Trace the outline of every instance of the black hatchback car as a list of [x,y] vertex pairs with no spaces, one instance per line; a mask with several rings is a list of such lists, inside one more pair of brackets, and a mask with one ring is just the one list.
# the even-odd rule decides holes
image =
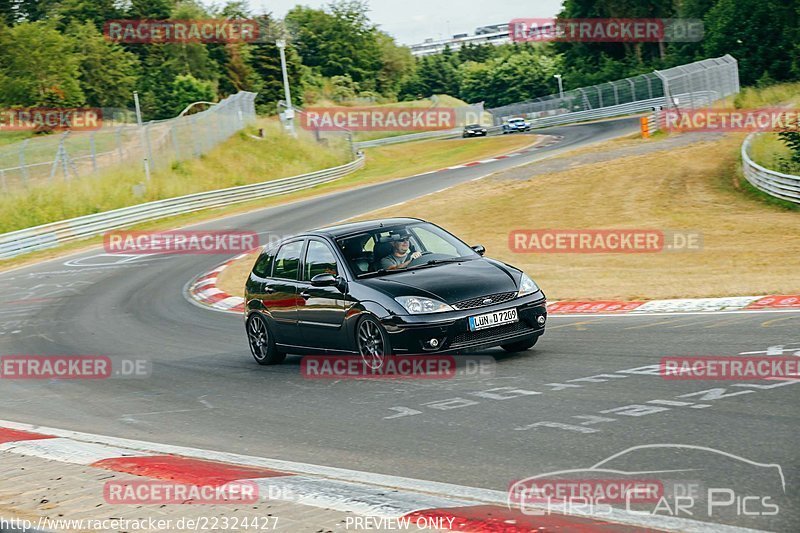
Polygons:
[[530,349],[544,332],[547,315],[545,296],[535,282],[518,268],[484,257],[483,246],[469,246],[438,226],[418,219],[398,218],[345,224],[317,230],[286,239],[265,249],[257,260],[246,284],[246,329],[251,350],[259,365],[280,364],[288,354],[358,354],[376,368],[387,355],[459,353],[499,346],[512,353]]
[[484,137],[488,135],[488,130],[479,124],[472,124],[464,127],[462,134],[463,138],[480,136],[484,136]]

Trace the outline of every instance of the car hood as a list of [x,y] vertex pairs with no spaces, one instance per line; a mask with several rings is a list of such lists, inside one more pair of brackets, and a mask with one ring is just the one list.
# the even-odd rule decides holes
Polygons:
[[391,297],[404,296],[413,296],[432,297],[449,304],[476,297],[506,292],[512,292],[518,290],[517,281],[519,274],[514,275],[511,268],[499,262],[483,258],[456,263],[448,263],[421,269],[390,274],[380,277],[363,280],[363,284],[387,294]]

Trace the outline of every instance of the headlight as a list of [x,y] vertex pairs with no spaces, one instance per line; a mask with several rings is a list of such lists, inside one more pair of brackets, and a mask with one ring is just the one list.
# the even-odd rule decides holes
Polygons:
[[399,303],[411,314],[422,314],[443,312],[455,310],[449,305],[434,299],[419,297],[403,297],[395,297],[395,300]]
[[527,295],[532,294],[540,290],[537,284],[527,275],[523,273],[520,282],[520,286],[517,297],[521,297]]

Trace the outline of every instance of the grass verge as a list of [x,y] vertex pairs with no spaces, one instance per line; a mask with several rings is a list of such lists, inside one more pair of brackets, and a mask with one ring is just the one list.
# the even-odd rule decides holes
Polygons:
[[296,140],[280,133],[278,124],[266,121],[257,125],[266,129],[266,138],[262,140],[252,139],[245,130],[198,159],[177,163],[153,173],[151,181],[146,184],[138,161],[125,167],[116,167],[97,175],[16,190],[0,197],[0,233],[161,199],[199,192],[265,181],[304,173],[339,165],[347,161],[349,156],[342,147],[321,147],[309,137]]

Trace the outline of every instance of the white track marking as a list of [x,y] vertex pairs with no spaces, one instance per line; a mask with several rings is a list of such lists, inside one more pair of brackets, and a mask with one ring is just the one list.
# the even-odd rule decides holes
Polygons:
[[80,441],[68,438],[51,438],[45,439],[12,442],[0,444],[0,451],[5,451],[25,456],[32,456],[54,461],[84,465],[88,465],[102,460],[130,456],[143,456],[143,453],[129,449],[125,449],[101,444]]

